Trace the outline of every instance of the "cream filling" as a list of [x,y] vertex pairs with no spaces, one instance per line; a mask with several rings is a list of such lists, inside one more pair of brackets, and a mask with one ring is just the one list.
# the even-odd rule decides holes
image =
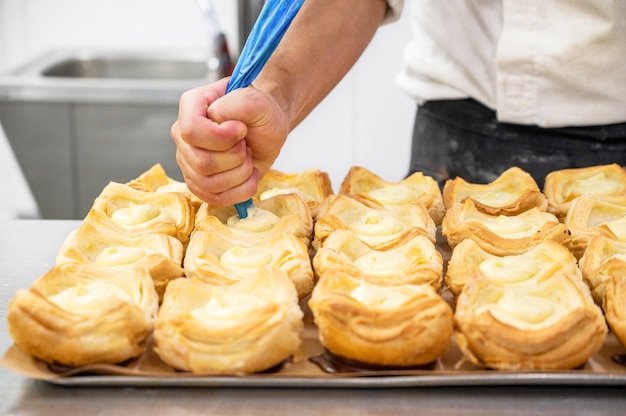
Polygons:
[[487,191],[482,193],[478,193],[472,196],[472,200],[473,199],[485,205],[495,207],[500,207],[509,205],[513,203],[518,199],[518,195],[510,192],[500,191]]
[[136,204],[132,203],[127,207],[118,209],[114,211],[111,217],[114,222],[121,225],[138,225],[149,221],[157,217],[161,214],[161,210],[159,208],[149,204]]
[[612,221],[605,223],[605,224],[617,238],[621,241],[626,241],[626,215],[618,220]]
[[400,221],[392,216],[382,215],[378,212],[372,211],[352,222],[348,226],[349,229],[357,234],[367,236],[384,236],[398,233],[404,228],[404,224]]
[[267,302],[257,297],[246,294],[236,293],[225,293],[216,290],[211,297],[203,306],[193,309],[190,313],[192,317],[199,321],[204,323],[209,327],[215,329],[226,329],[239,327],[246,318],[256,315],[258,311],[266,306]]
[[519,238],[529,236],[536,232],[537,226],[531,223],[525,219],[518,216],[507,216],[501,215],[493,219],[487,218],[482,221],[488,229],[497,234],[503,236],[510,238]]
[[384,205],[400,205],[412,202],[417,197],[417,192],[409,187],[401,184],[385,184],[383,187],[369,191],[366,194],[378,201]]
[[108,303],[113,299],[119,299],[129,303],[133,302],[131,296],[126,292],[117,286],[99,281],[95,281],[86,284],[80,283],[73,287],[64,290],[48,298],[52,302],[66,311],[78,313],[94,313],[92,312],[103,310]]
[[187,186],[184,182],[175,181],[171,181],[171,182],[156,189],[156,192],[163,193],[167,193],[171,192],[187,194],[190,193],[190,192]]
[[259,199],[262,200],[268,199],[272,197],[280,195],[295,194],[299,196],[302,200],[306,202],[311,199],[295,188],[286,187],[284,188],[272,188],[267,190],[260,194]]
[[101,267],[108,267],[132,264],[145,256],[146,254],[145,250],[139,247],[117,246],[110,246],[101,251],[94,261],[95,265]]
[[254,207],[248,209],[248,217],[243,219],[236,215],[230,217],[227,221],[227,226],[235,230],[249,232],[262,232],[270,230],[279,222],[280,218],[272,212]]
[[574,195],[615,195],[621,190],[622,184],[606,177],[605,173],[599,173],[588,178],[580,179],[576,180],[567,194],[567,196]]
[[220,258],[220,261],[222,265],[232,271],[247,274],[251,274],[256,272],[258,268],[270,264],[274,262],[274,250],[266,247],[247,247],[235,246],[225,251]]
[[490,258],[482,262],[479,266],[480,270],[488,277],[491,282],[502,284],[510,284],[523,282],[531,278],[537,274],[541,267],[537,260],[528,255],[513,256],[497,257]]
[[383,309],[395,309],[401,306],[411,299],[411,297],[393,287],[380,286],[369,284],[363,281],[348,294],[354,299],[366,306]]
[[410,263],[407,256],[396,252],[380,251],[381,252],[375,251],[367,254],[356,259],[354,263],[359,269],[365,273],[380,277],[387,277],[397,275],[405,271],[409,267]]

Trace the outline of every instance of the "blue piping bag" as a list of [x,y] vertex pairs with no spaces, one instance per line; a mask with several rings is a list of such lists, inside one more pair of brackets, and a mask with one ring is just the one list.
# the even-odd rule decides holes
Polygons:
[[[291,22],[299,10],[304,0],[267,0],[264,5],[257,20],[253,26],[234,69],[226,91],[228,93],[236,89],[249,86],[258,75],[265,64],[278,45]],[[253,206],[252,199],[234,205],[240,218],[246,218],[248,214],[247,210]]]

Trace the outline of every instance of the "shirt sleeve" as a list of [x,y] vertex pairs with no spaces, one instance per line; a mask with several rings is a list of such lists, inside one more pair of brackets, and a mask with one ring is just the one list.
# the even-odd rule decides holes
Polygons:
[[404,0],[387,0],[387,8],[385,16],[382,24],[385,24],[393,22],[399,19],[404,5]]

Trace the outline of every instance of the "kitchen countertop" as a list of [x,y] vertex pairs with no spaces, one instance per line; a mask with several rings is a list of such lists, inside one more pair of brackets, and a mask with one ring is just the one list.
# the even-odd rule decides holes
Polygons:
[[[144,414],[156,412],[160,415],[213,414],[252,414],[256,415],[303,414],[349,415],[356,414],[402,414],[439,415],[447,414],[514,415],[542,415],[546,414],[589,415],[622,415],[626,406],[626,386],[484,386],[383,388],[372,389],[334,388],[270,388],[180,387],[131,387],[61,386],[29,379],[0,367],[0,415],[63,414],[113,415],[118,414]],[[2,355],[13,344],[6,329],[7,302],[19,288],[28,288],[33,281],[53,265],[56,252],[69,232],[78,227],[81,221],[61,220],[0,220],[0,347]]]

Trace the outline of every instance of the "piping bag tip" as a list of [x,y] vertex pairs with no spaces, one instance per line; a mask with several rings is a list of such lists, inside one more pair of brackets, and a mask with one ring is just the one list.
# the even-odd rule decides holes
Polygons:
[[253,208],[253,203],[252,198],[248,200],[240,203],[235,204],[235,208],[237,212],[237,213],[241,219],[244,219],[248,217],[248,209]]

